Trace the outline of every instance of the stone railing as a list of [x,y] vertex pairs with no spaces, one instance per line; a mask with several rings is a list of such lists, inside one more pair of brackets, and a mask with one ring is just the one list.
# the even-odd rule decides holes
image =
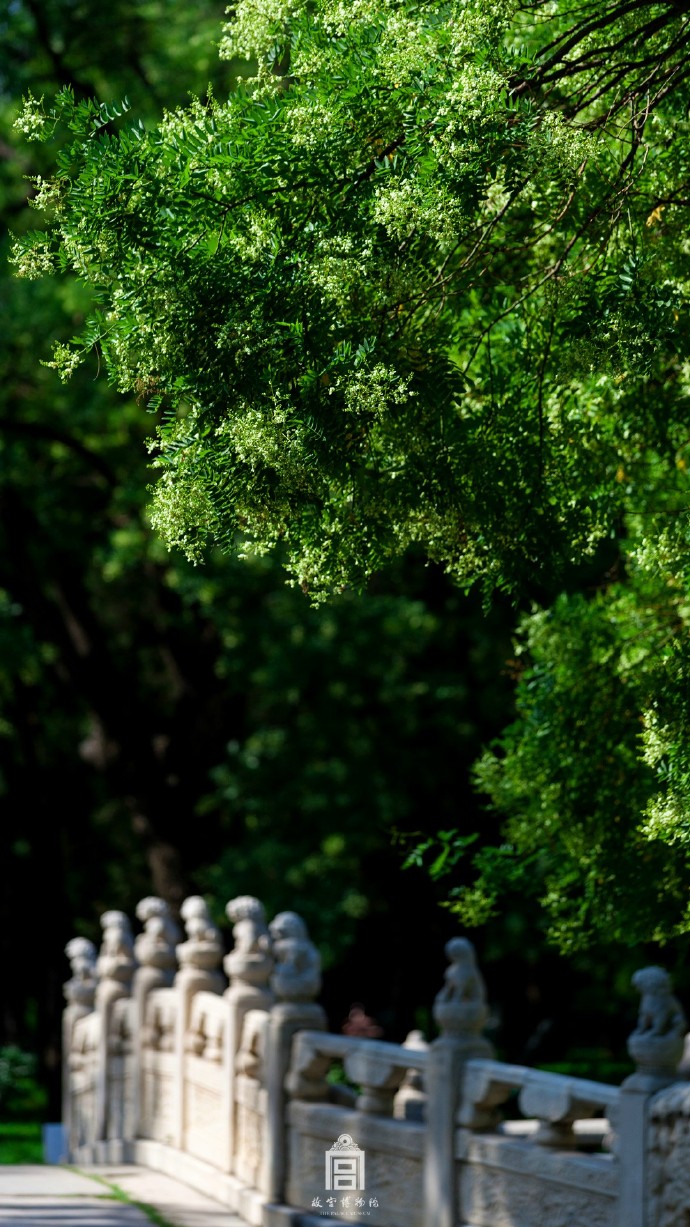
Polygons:
[[208,1192],[256,1227],[296,1224],[312,1227],[324,1217],[385,1227],[673,1227],[690,1221],[690,1088],[675,1071],[682,1053],[685,1019],[662,969],[646,968],[633,978],[642,998],[638,1026],[628,1045],[637,1070],[620,1088],[497,1062],[483,1031],[487,1017],[485,989],[469,941],[455,937],[446,947],[449,965],[433,1010],[440,1035],[429,1043],[416,1031],[404,1045],[327,1032],[325,1014],[315,1000],[320,988],[319,956],[299,915],[281,912],[268,926],[259,900],[245,895],[227,904],[235,946],[223,960],[221,936],[201,898],[192,897],[183,904],[184,941],[161,899],[145,898],[136,910],[143,929],[135,941],[125,914],[105,912],[100,953],[85,939],[73,938],[66,951],[72,965],[64,1021],[64,1120],[72,1162],[134,1161],[168,1172]]

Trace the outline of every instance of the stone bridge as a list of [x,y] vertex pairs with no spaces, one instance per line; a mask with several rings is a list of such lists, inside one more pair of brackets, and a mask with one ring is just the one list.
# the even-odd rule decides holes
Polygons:
[[447,943],[447,972],[432,1009],[440,1034],[429,1043],[417,1032],[402,1045],[329,1032],[317,998],[320,987],[319,955],[299,915],[285,911],[267,924],[261,902],[247,895],[227,903],[235,945],[223,961],[223,942],[202,898],[194,896],[183,903],[184,941],[160,899],[146,898],[136,909],[143,929],[135,941],[124,913],[105,912],[101,952],[81,937],[66,946],[72,967],[64,1019],[64,1118],[70,1161],[80,1165],[135,1163],[182,1180],[254,1227],[315,1226],[324,1220],[373,1227],[690,1227],[690,1086],[678,1073],[686,1021],[663,970],[645,967],[633,980],[641,995],[640,1021],[628,1044],[636,1070],[620,1088],[498,1062],[483,1032],[487,1017],[485,987],[470,943],[460,936]]

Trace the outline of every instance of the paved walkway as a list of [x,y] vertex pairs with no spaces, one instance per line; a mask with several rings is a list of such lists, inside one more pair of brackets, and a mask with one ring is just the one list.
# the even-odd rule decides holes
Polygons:
[[146,1216],[145,1209],[154,1209],[160,1217],[158,1223],[165,1220],[174,1227],[246,1227],[244,1221],[217,1202],[165,1175],[134,1165],[116,1165],[90,1166],[88,1170],[47,1165],[41,1166],[24,1165],[20,1166],[0,1166],[0,1227],[144,1227],[151,1227],[152,1219]]

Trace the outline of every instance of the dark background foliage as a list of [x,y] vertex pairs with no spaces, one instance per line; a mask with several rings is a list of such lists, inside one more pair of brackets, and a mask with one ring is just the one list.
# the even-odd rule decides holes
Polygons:
[[[499,818],[485,813],[470,783],[471,764],[512,717],[517,664],[511,657],[516,608],[499,598],[489,611],[454,587],[440,568],[411,553],[373,578],[364,597],[347,593],[314,610],[299,590],[286,586],[279,555],[242,561],[213,554],[199,568],[166,551],[152,533],[146,516],[148,389],[136,400],[115,393],[95,366],[82,368],[66,386],[45,365],[52,343],[78,331],[90,306],[88,292],[70,279],[19,282],[3,269],[0,290],[5,308],[0,358],[0,936],[5,997],[0,1015],[0,1042],[37,1050],[51,1090],[49,1114],[55,1116],[64,943],[76,930],[98,941],[98,915],[112,906],[132,912],[138,898],[153,891],[177,906],[187,892],[207,892],[221,922],[225,901],[236,893],[257,893],[272,912],[290,906],[303,913],[325,961],[324,999],[335,1029],[357,999],[398,1039],[413,1025],[430,1026],[429,1007],[443,974],[443,944],[457,924],[439,905],[453,886],[470,879],[457,837],[499,838]],[[0,205],[13,234],[29,228],[30,176],[46,173],[55,149],[24,145],[10,129],[24,92],[50,97],[61,86],[111,103],[126,95],[145,119],[212,87],[219,96],[233,87],[233,66],[215,55],[224,6],[164,0],[99,6],[90,0],[13,0],[0,18]],[[570,962],[545,949],[539,930],[539,899],[512,883],[499,911],[478,937],[495,1012],[495,1035],[507,1057],[543,1061],[569,1054],[589,1074],[619,1056],[628,1021],[620,1004],[631,970],[647,953],[597,950]],[[553,596],[540,575],[519,599]],[[573,587],[592,585],[597,577],[572,571]],[[592,566],[597,575],[611,564],[609,555]]]
[[[143,442],[150,424],[141,405],[115,394],[96,370],[83,371],[67,389],[42,365],[52,341],[78,328],[89,299],[74,282],[17,282],[5,271],[1,290],[6,304],[0,399],[0,787],[2,798],[3,1040],[39,1049],[44,1062],[56,1072],[64,941],[76,930],[98,939],[98,914],[110,906],[132,910],[138,897],[155,890],[176,905],[192,889],[209,892],[221,920],[223,904],[236,892],[256,891],[271,911],[294,905],[303,911],[331,972],[327,996],[336,1027],[359,996],[398,1034],[414,1022],[414,1009],[427,1004],[442,974],[442,941],[452,923],[439,912],[425,874],[400,874],[402,852],[391,847],[391,833],[471,825],[475,804],[468,783],[468,769],[483,740],[499,727],[510,689],[500,669],[508,647],[508,619],[498,610],[488,622],[437,573],[414,560],[380,582],[367,600],[344,596],[326,610],[313,611],[300,593],[286,587],[277,559],[243,563],[214,557],[199,569],[169,555],[151,535],[145,515],[147,458]],[[187,92],[229,88],[232,70],[215,55],[221,9],[165,3],[115,6],[13,4],[2,30],[2,207],[14,233],[27,226],[28,176],[44,170],[35,150],[18,143],[10,128],[23,92],[50,93],[63,84],[110,101],[127,94],[145,114],[187,99]]]

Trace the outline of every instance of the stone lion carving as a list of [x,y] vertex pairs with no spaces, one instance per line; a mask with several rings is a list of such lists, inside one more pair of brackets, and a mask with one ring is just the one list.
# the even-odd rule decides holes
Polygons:
[[451,1002],[461,1003],[470,1002],[486,1003],[486,995],[484,983],[477,967],[474,948],[467,939],[459,937],[451,939],[446,945],[445,951],[450,963],[444,975],[444,985],[435,998],[438,1003]]
[[135,939],[134,948],[137,959],[141,965],[168,971],[175,969],[175,947],[181,936],[178,927],[172,919],[168,905],[163,899],[148,896],[141,900],[136,906],[136,916],[144,924],[144,931]]
[[128,986],[130,985],[135,965],[133,939],[129,920],[124,912],[112,910],[101,915],[100,921],[103,932],[103,938],[96,966],[96,970],[100,981],[115,981]]
[[683,1036],[687,1026],[684,1012],[678,1000],[673,993],[669,974],[657,965],[638,970],[632,977],[632,983],[641,995],[637,1026],[632,1036],[660,1037],[672,1035]]
[[93,980],[95,972],[96,954],[96,948],[91,941],[83,937],[78,936],[71,939],[65,947],[65,954],[70,962],[72,976],[79,980]]
[[271,950],[271,940],[262,903],[256,897],[245,895],[229,901],[226,907],[226,914],[233,923],[234,948],[224,960],[224,968],[232,982],[262,988],[268,985],[273,965]]
[[71,978],[63,985],[66,998],[69,1003],[92,1007],[96,985],[96,948],[90,940],[82,937],[74,937],[66,944],[65,953],[70,962]]
[[687,1026],[684,1012],[678,1000],[673,993],[670,977],[665,970],[657,966],[651,966],[639,970],[632,976],[632,983],[641,995],[637,1026],[628,1039],[628,1050],[637,1067],[637,1073],[632,1079],[644,1076],[667,1080],[673,1077],[683,1053],[684,1035]]
[[471,942],[463,937],[452,938],[446,945],[445,951],[450,963],[444,975],[444,984],[434,1000],[433,1016],[443,1033],[479,1035],[487,1021],[488,1013],[485,985],[477,967],[474,949]]
[[236,948],[240,949],[244,952],[250,952],[260,947],[265,947],[264,935],[268,936],[268,927],[266,921],[265,910],[260,900],[254,896],[244,895],[229,901],[226,906],[226,915],[234,923],[233,934]]
[[277,915],[269,927],[276,967],[270,982],[277,998],[282,1001],[299,1002],[313,1001],[321,988],[320,957],[318,951],[309,938],[305,922],[295,912],[284,912]]
[[206,901],[201,896],[191,896],[184,900],[181,909],[181,916],[184,922],[188,940],[177,946],[176,951],[181,967],[191,967],[206,971],[214,971],[220,963],[222,952],[221,933],[211,919]]

